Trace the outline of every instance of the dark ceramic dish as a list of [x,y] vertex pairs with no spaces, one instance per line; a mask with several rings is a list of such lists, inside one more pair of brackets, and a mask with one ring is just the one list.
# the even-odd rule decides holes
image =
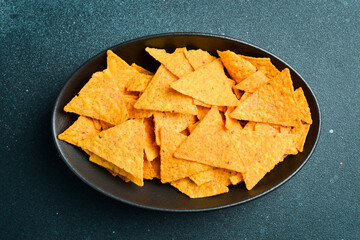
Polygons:
[[294,88],[302,87],[309,104],[311,110],[313,121],[302,153],[294,156],[289,156],[272,171],[265,176],[251,191],[247,191],[243,183],[238,186],[231,186],[228,193],[212,197],[200,199],[191,199],[179,192],[168,184],[162,184],[158,181],[145,181],[144,187],[139,187],[131,183],[125,183],[120,178],[115,178],[104,169],[88,161],[88,156],[80,149],[57,139],[57,135],[65,130],[77,119],[77,115],[64,112],[63,108],[78,92],[96,71],[100,71],[106,68],[106,51],[101,52],[82,65],[70,78],[59,95],[54,108],[52,122],[53,137],[57,148],[64,161],[77,176],[95,189],[119,201],[140,207],[156,210],[180,212],[192,212],[219,209],[244,203],[264,195],[277,188],[294,176],[304,165],[310,157],[318,141],[320,130],[320,113],[318,104],[313,92],[303,78],[285,62],[268,52],[250,44],[232,38],[210,34],[194,33],[171,33],[148,36],[125,42],[111,48],[114,52],[130,64],[134,62],[152,71],[156,70],[160,64],[145,52],[145,47],[165,48],[169,53],[178,47],[187,47],[187,49],[195,49],[200,48],[207,51],[211,54],[217,56],[216,50],[230,50],[240,54],[256,57],[270,57],[273,64],[280,70],[286,67],[290,69]]

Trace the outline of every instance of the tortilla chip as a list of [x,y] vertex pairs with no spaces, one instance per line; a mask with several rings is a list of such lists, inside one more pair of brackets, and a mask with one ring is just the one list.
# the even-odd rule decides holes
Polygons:
[[140,73],[153,76],[154,74],[150,71],[140,66],[135,63],[132,63],[131,66],[132,67]]
[[193,115],[189,114],[185,114],[166,112],[154,112],[155,131],[156,141],[157,144],[160,145],[160,128],[166,128],[170,130],[172,130],[176,132],[180,132],[186,129],[191,125],[196,122],[196,117]]
[[294,93],[295,94],[295,98],[299,108],[300,119],[304,122],[310,124],[312,124],[312,121],[310,109],[307,102],[306,98],[303,91],[301,87],[297,88]]
[[129,180],[133,182],[137,185],[139,186],[143,186],[143,179],[141,178],[136,178],[132,175],[120,168],[108,161],[100,157],[95,154],[91,154],[89,159],[90,161],[99,165],[105,168],[114,176],[121,176],[122,179],[126,181],[127,180]]
[[219,168],[215,168],[210,170],[209,170],[198,173],[193,175],[189,177],[195,184],[200,185],[210,181],[215,181],[220,183],[225,186],[228,186],[232,184],[231,180],[230,182],[230,177],[233,176],[241,175],[241,174],[237,172]]
[[152,161],[157,157],[160,155],[159,150],[160,150],[155,141],[154,123],[152,118],[146,118],[144,119],[145,133],[145,147],[144,149],[146,157],[148,161]]
[[141,109],[137,109],[133,106],[136,104],[137,100],[137,98],[127,98],[126,97],[125,102],[129,116],[130,119],[135,118],[148,118],[152,116],[153,115],[153,111]]
[[295,141],[296,141],[295,145],[298,151],[301,152],[303,151],[303,149],[306,139],[308,133],[310,128],[310,124],[300,124],[302,125],[293,128],[290,132],[291,134],[295,135]]
[[213,196],[228,192],[229,190],[228,188],[220,183],[213,181],[211,181],[199,186],[194,183],[189,179],[188,178],[184,178],[177,181],[171,182],[171,185],[178,189],[181,192],[185,194],[191,198],[200,198]]
[[243,181],[243,178],[241,173],[236,173],[238,174],[229,177],[229,179],[232,185],[236,185]]
[[267,83],[270,79],[261,71],[257,71],[236,85],[236,89],[237,88],[243,91],[253,93],[263,85]]
[[232,135],[233,131],[241,131],[242,129],[242,127],[239,121],[235,119],[229,117],[229,114],[235,109],[231,107],[229,107],[225,113],[225,128],[229,130]]
[[234,140],[235,146],[245,165],[246,171],[242,173],[247,189],[250,190],[264,177],[266,173],[270,171],[282,160],[285,153],[291,146],[294,143],[288,141],[289,139],[282,134],[275,134],[263,133],[255,131],[243,131],[236,134],[231,135]]
[[236,106],[238,102],[237,98],[232,91],[232,88],[229,83],[229,80],[226,76],[221,61],[218,59],[208,64],[170,84],[172,88],[186,95],[190,96],[207,104],[218,106]]
[[204,171],[211,169],[211,167],[206,165],[174,157],[173,155],[176,150],[181,143],[186,139],[186,136],[171,130],[165,129],[167,128],[162,128],[160,132],[161,132],[161,164],[160,168],[161,180],[162,183],[170,182],[190,176],[199,172]]
[[270,133],[275,134],[279,133],[279,129],[276,126],[276,125],[264,123],[256,123],[254,127],[254,131],[257,131],[265,133]]
[[193,68],[194,69],[196,70],[205,65],[211,62],[216,59],[214,56],[212,56],[206,51],[199,49],[195,50],[188,50],[184,52],[187,59]]
[[238,107],[230,114],[230,117],[241,120],[270,123],[287,126],[295,126],[299,125],[299,112],[295,98],[289,69],[284,69],[277,77],[264,85],[243,101],[240,100]]
[[133,120],[128,120],[128,121],[103,131],[92,137],[81,142],[82,147],[104,159],[132,175],[134,178],[141,179],[143,178],[143,151],[145,143],[145,132],[144,125]]
[[128,119],[128,113],[123,99],[123,95],[121,90],[118,86],[116,80],[107,74],[103,72],[96,72],[92,77],[80,91],[63,109],[67,112],[71,112],[86,116],[107,122],[114,125],[120,124]]
[[167,68],[171,73],[180,78],[189,73],[193,71],[193,69],[190,64],[186,58],[184,53],[186,50],[186,48],[177,48],[172,54],[166,53],[165,49],[161,49],[151,48],[147,47],[145,50],[153,57]]
[[228,50],[227,51],[220,52],[222,51],[217,51],[219,55],[221,60],[232,79],[239,83],[248,77],[252,74],[256,72],[256,67],[242,57]]
[[180,146],[174,154],[175,157],[198,162],[212,166],[240,172],[244,171],[245,168],[241,159],[234,147],[229,133],[225,128],[222,118],[217,108],[213,107],[201,122]]
[[254,66],[255,66],[258,71],[262,71],[268,78],[272,79],[276,77],[280,72],[271,62],[270,58],[263,58],[251,57],[247,56],[239,55],[240,56],[244,59],[248,61]]
[[116,74],[119,70],[132,70],[132,67],[128,64],[111,50],[108,50],[107,53],[107,67],[110,71],[112,74]]
[[97,128],[94,123],[93,119],[87,117],[81,116],[79,116],[77,120],[68,128],[62,133],[58,135],[58,139],[62,140],[74,145],[81,147],[79,143],[83,140],[87,138],[90,138],[94,136],[101,131]]
[[156,178],[160,179],[160,158],[156,158],[152,161],[148,161],[147,159],[144,159],[144,169],[143,178],[149,180],[153,180],[151,179]]
[[193,103],[198,106],[209,108],[213,107],[212,106],[212,105],[207,104],[200,101],[196,99],[193,99]]
[[127,90],[130,91],[144,92],[146,88],[149,84],[153,77],[153,75],[144,74],[140,73],[136,73],[131,82],[129,82],[127,86]]
[[149,85],[144,92],[140,97],[134,106],[138,109],[144,109],[162,111],[167,111],[187,114],[197,114],[197,110],[195,105],[193,104],[193,100],[189,97],[177,92],[170,87],[171,83],[177,80],[177,77],[172,74],[162,65],[161,65],[155,74],[151,81]]

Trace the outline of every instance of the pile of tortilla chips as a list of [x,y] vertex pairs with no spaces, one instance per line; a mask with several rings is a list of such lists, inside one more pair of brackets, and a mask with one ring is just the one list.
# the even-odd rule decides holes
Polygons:
[[90,80],[64,108],[66,112],[79,114],[77,121],[57,137],[81,148],[89,155],[89,160],[107,169],[113,176],[117,176],[127,182],[131,181],[139,186],[144,186],[144,179],[158,178],[163,183],[168,183],[191,198],[207,197],[228,192],[228,186],[244,182],[247,189],[251,190],[260,180],[288,155],[302,152],[306,137],[312,121],[309,107],[301,87],[294,91],[289,69],[279,71],[271,62],[269,58],[257,58],[240,55],[230,51],[218,51],[219,58],[212,56],[207,51],[178,48],[171,54],[162,49],[146,48],[147,52],[160,63],[160,67],[153,73],[135,64],[130,65],[111,51],[107,52],[107,67],[104,71],[94,73]]

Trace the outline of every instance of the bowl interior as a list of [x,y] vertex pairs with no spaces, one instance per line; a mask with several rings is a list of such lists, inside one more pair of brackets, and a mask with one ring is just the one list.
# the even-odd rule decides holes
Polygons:
[[320,113],[317,101],[311,89],[298,73],[280,59],[266,51],[247,43],[226,37],[206,34],[165,34],[145,37],[129,41],[118,45],[111,48],[114,52],[130,64],[135,63],[154,72],[160,64],[145,52],[145,47],[164,48],[170,53],[178,47],[187,47],[187,49],[202,49],[208,51],[211,55],[217,56],[216,50],[230,50],[240,54],[256,57],[269,57],[274,65],[280,70],[288,67],[291,72],[294,88],[302,87],[310,107],[313,120],[313,123],[310,128],[303,152],[293,156],[289,156],[269,173],[250,191],[246,190],[244,184],[236,186],[231,186],[228,193],[212,197],[200,199],[191,199],[179,192],[168,184],[162,184],[158,181],[145,181],[144,187],[139,187],[131,183],[126,183],[119,179],[115,178],[104,169],[88,161],[88,157],[81,149],[57,139],[57,135],[64,131],[77,119],[78,115],[64,112],[63,108],[78,92],[86,83],[94,72],[101,71],[106,68],[106,50],[92,58],[79,68],[70,78],[59,95],[54,108],[52,123],[54,141],[63,159],[73,172],[89,185],[101,192],[120,201],[137,206],[151,209],[169,211],[200,211],[216,209],[241,204],[261,196],[277,188],[293,176],[299,171],[309,158],[314,149],[318,139],[320,128]]

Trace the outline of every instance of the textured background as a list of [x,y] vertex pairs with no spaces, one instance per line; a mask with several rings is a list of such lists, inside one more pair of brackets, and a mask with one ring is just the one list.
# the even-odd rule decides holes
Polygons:
[[[129,239],[201,239],[360,239],[360,167],[358,151],[360,146],[359,129],[360,82],[359,77],[360,56],[360,1],[225,1],[198,1],[194,4],[187,1],[166,0],[162,1],[102,1],[98,3],[83,1],[62,2],[54,1],[0,1],[0,132],[0,235],[7,239]],[[95,191],[80,180],[68,169],[59,156],[53,143],[50,130],[51,114],[56,97],[72,72],[92,56],[118,43],[145,35],[177,31],[182,32],[203,32],[229,36],[249,42],[273,53],[287,62],[304,77],[318,98],[322,114],[322,133],[316,150],[307,164],[294,178],[280,188],[261,198],[246,204],[221,210],[201,213],[170,213],[149,211],[122,204]]]

